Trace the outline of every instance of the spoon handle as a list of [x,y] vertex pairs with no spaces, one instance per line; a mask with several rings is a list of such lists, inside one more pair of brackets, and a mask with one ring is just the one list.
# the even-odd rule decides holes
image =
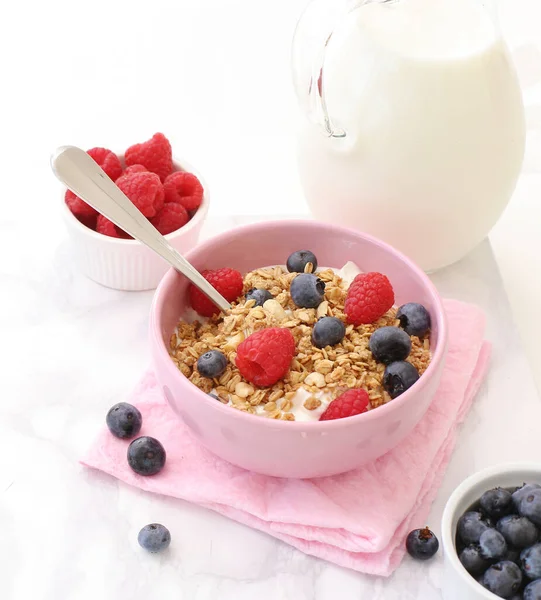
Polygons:
[[85,151],[73,146],[64,146],[57,149],[51,158],[51,166],[57,178],[78,196],[130,235],[150,248],[186,277],[223,311],[230,309],[230,303],[206,281],[201,275],[180,253],[176,251],[105,173],[101,168]]

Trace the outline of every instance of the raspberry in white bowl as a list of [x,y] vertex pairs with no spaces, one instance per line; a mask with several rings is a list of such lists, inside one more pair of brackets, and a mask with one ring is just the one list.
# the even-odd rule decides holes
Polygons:
[[[185,160],[173,158],[171,145],[163,134],[157,133],[148,141],[130,146],[122,155],[105,148],[92,148],[88,153],[162,235],[166,236],[170,244],[181,253],[189,251],[196,245],[203,222],[208,212],[209,200],[208,189],[201,176]],[[79,198],[70,190],[65,190],[63,214],[72,242],[74,253],[81,270],[94,281],[111,288],[127,290],[154,289],[169,267],[162,259]]]

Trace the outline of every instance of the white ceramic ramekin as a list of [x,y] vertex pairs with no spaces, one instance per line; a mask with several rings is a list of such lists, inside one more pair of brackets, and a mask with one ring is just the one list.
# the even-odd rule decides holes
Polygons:
[[469,477],[454,491],[447,503],[443,514],[441,530],[445,564],[443,594],[444,600],[497,600],[498,597],[487,590],[476,581],[463,567],[456,551],[455,540],[457,523],[461,515],[473,504],[478,500],[485,491],[498,487],[509,488],[521,486],[525,483],[536,483],[541,484],[541,464],[529,463],[509,463],[488,468]]
[[[62,197],[62,212],[68,231],[76,260],[81,271],[91,279],[104,286],[116,289],[133,291],[155,289],[170,266],[151,250],[136,240],[114,238],[95,232],[78,221],[70,211],[65,202],[63,190]],[[202,204],[189,222],[180,229],[165,236],[171,245],[183,255],[197,244],[202,225],[207,215],[209,206],[209,194],[208,187],[197,171],[184,160],[174,160],[174,169],[190,172],[197,176],[203,186],[204,192]]]

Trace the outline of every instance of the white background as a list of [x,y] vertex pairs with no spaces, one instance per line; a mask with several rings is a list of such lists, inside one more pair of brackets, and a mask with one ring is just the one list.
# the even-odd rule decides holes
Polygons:
[[[123,565],[131,562],[142,572],[140,596],[155,598],[158,583],[166,598],[205,600],[218,597],[253,600],[268,583],[269,597],[279,598],[278,590],[288,590],[294,598],[326,598],[335,596],[338,582],[352,592],[340,597],[403,600],[402,589],[412,590],[412,598],[426,598],[442,581],[436,564],[431,581],[417,577],[422,568],[401,571],[407,584],[390,597],[379,580],[368,597],[361,592],[368,589],[357,574],[332,570],[250,530],[191,506],[155,499],[108,480],[82,476],[75,461],[102,421],[101,407],[113,403],[128,390],[147,363],[145,335],[150,294],[124,294],[96,288],[93,283],[70,277],[64,228],[59,217],[60,187],[49,170],[49,155],[58,145],[73,144],[86,148],[102,145],[119,151],[162,130],[171,139],[175,153],[203,171],[212,193],[211,214],[297,214],[307,211],[296,176],[295,135],[298,115],[289,72],[290,43],[295,23],[306,0],[190,0],[134,2],[107,0],[12,1],[0,14],[0,174],[0,372],[2,377],[0,433],[0,497],[8,511],[0,514],[0,539],[17,539],[17,548],[0,543],[0,583],[6,586],[2,599],[65,598],[64,588],[80,590],[68,599],[135,597],[118,595],[112,581],[123,591]],[[525,170],[509,208],[492,234],[492,241],[537,382],[541,387],[541,277],[541,18],[538,0],[502,0],[502,22],[516,55],[524,91],[530,132]],[[152,512],[166,523],[175,523],[183,534],[175,537],[180,562],[162,565],[141,561],[123,545]],[[455,466],[486,458],[478,441],[492,435],[491,423],[478,415],[491,413],[487,399],[484,413],[473,414],[455,456]],[[513,356],[514,344],[509,344],[510,359],[493,367],[509,371],[508,378],[525,376]],[[235,541],[237,548],[261,549],[247,557],[228,551]],[[462,471],[454,471],[442,499],[462,477]],[[513,450],[520,455],[522,430],[515,428]],[[208,563],[207,540],[215,540],[214,562]],[[86,507],[103,518],[82,519]],[[516,414],[530,416],[528,399]],[[121,534],[111,542],[108,532],[122,526]],[[3,570],[17,571],[12,587]],[[283,570],[274,582],[269,565]],[[176,587],[180,575],[185,581],[184,593]],[[159,582],[148,574],[159,572]]]
[[[119,151],[162,130],[172,141],[175,154],[186,157],[203,172],[213,193],[212,214],[297,214],[307,210],[296,176],[294,137],[298,114],[290,76],[290,42],[296,21],[306,0],[190,0],[114,1],[33,0],[26,2],[12,2],[2,9],[0,44],[3,91],[0,96],[2,193],[0,269],[14,277],[13,286],[2,292],[13,299],[0,318],[12,323],[26,304],[17,294],[39,293],[39,289],[17,289],[17,277],[21,270],[34,270],[41,274],[65,234],[57,214],[59,186],[49,171],[48,156],[58,145],[75,144],[85,148],[102,145]],[[525,96],[530,130],[525,171],[510,206],[493,233],[492,240],[521,333],[539,383],[541,378],[541,319],[537,317],[541,303],[541,279],[537,275],[541,253],[541,130],[541,95],[541,15],[537,0],[500,0],[503,29],[516,54]]]

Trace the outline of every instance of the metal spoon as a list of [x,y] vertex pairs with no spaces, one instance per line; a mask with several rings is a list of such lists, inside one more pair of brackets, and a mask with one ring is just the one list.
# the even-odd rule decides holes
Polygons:
[[230,303],[206,281],[201,275],[180,253],[176,251],[105,173],[97,163],[82,149],[71,146],[64,146],[57,149],[51,158],[51,167],[57,178],[78,196],[122,229],[157,253],[174,268],[185,276],[223,311],[230,309]]

